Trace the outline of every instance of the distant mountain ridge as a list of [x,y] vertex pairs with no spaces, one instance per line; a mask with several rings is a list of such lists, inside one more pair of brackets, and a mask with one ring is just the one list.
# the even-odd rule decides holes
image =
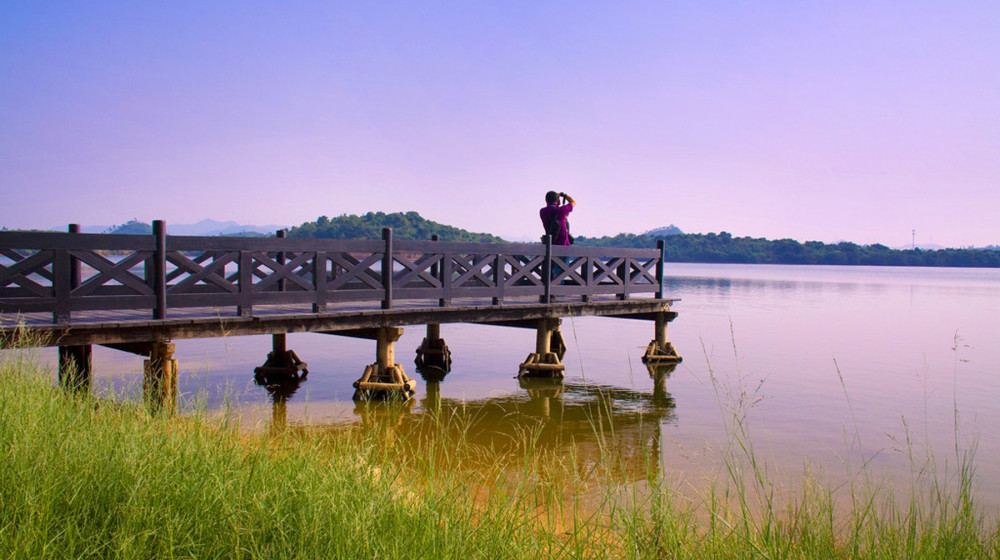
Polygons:
[[[237,236],[250,234],[255,235],[271,235],[285,226],[273,225],[246,225],[231,221],[222,222],[210,219],[205,219],[193,224],[174,224],[168,222],[167,227],[168,234],[175,235],[200,236]],[[101,226],[96,225],[80,227],[83,233],[125,233],[142,234],[151,232],[151,224],[133,219],[121,225]]]

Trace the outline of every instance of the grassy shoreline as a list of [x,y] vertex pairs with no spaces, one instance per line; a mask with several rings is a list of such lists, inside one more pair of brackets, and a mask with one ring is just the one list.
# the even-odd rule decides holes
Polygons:
[[[757,462],[737,408],[719,407],[724,415],[731,414],[731,453],[726,454],[725,474],[699,502],[680,498],[657,468],[642,491],[605,476],[596,502],[583,503],[583,468],[611,473],[621,465],[612,451],[597,465],[588,465],[532,447],[533,432],[526,431],[517,454],[495,457],[463,436],[470,427],[459,415],[439,418],[443,429],[425,431],[421,437],[403,438],[392,422],[373,423],[369,429],[338,432],[287,430],[279,434],[251,434],[196,412],[177,418],[151,417],[139,406],[70,395],[51,385],[51,374],[19,356],[0,365],[0,558],[607,558],[999,558],[1000,527],[976,508],[971,452],[953,478],[927,468],[901,500],[865,473],[855,476],[845,505],[821,478],[804,479],[801,493],[782,496]],[[613,432],[594,434],[612,450]]]

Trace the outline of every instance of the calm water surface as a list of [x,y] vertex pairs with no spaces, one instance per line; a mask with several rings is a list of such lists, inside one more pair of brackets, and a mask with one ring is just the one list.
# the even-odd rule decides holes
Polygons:
[[[460,409],[474,413],[474,437],[496,444],[523,425],[542,426],[541,443],[559,451],[569,446],[583,459],[596,453],[595,416],[610,416],[616,444],[628,455],[650,448],[662,456],[661,468],[691,487],[722,476],[719,454],[728,440],[724,417],[734,407],[741,409],[756,452],[772,474],[798,480],[807,464],[837,481],[864,456],[878,475],[905,482],[911,473],[910,450],[920,459],[933,452],[939,469],[955,465],[955,449],[975,447],[979,502],[992,508],[1000,504],[1000,271],[988,269],[670,264],[669,292],[679,313],[668,334],[685,361],[657,386],[639,358],[653,334],[652,322],[607,318],[564,318],[563,331],[568,346],[565,384],[521,386],[514,375],[535,342],[532,330],[469,325],[443,325],[441,330],[453,353],[453,370],[439,386],[420,382],[417,396],[401,420],[417,426],[430,408]],[[287,345],[309,364],[309,376],[289,400],[284,413],[289,424],[340,425],[367,421],[366,414],[351,401],[352,383],[375,356],[374,342],[319,334],[290,334]],[[270,348],[269,336],[177,341],[181,393],[206,400],[211,408],[238,402],[248,424],[264,426],[272,421],[271,397],[252,381],[253,368],[261,364]],[[138,357],[95,347],[95,391],[139,391],[142,366]],[[396,350],[397,361],[415,378],[412,355],[424,335],[422,327],[408,327]],[[54,351],[39,349],[40,358],[54,362]],[[631,477],[641,479],[646,471],[637,467]]]

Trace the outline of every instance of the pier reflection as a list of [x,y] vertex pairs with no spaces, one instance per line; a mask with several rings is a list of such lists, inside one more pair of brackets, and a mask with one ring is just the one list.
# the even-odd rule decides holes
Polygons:
[[666,382],[673,371],[677,368],[678,364],[674,363],[670,364],[653,364],[651,363],[646,366],[651,379],[653,379],[654,385],[652,400],[659,406],[667,408],[672,410],[675,406],[673,398],[666,389]]
[[[436,453],[431,446],[446,446],[459,442],[478,459],[462,464],[468,468],[489,468],[498,463],[516,465],[519,458],[543,455],[574,463],[581,472],[594,473],[624,481],[639,481],[659,472],[663,425],[676,421],[674,399],[666,389],[666,380],[675,365],[649,369],[655,381],[654,392],[541,378],[521,378],[511,393],[478,400],[465,400],[443,396],[440,382],[425,383],[423,398],[405,401],[361,402],[354,406],[355,422],[324,425],[296,423],[296,429],[312,432],[317,430],[350,431],[363,430],[385,438],[386,445],[403,445],[413,453]],[[273,384],[265,385],[273,401],[272,432],[283,431],[287,425],[286,402],[302,382],[290,378],[287,385]]]
[[283,431],[287,426],[287,402],[297,391],[301,385],[307,378],[307,374],[268,374],[258,371],[254,377],[254,383],[265,388],[272,401],[272,421],[269,427],[272,433]]

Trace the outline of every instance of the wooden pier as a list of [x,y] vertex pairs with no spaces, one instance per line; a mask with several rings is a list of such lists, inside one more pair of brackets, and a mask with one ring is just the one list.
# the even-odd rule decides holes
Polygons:
[[0,346],[59,346],[59,378],[65,386],[85,391],[90,385],[92,344],[146,356],[144,387],[153,409],[173,407],[177,367],[173,342],[178,339],[271,334],[275,345],[257,375],[306,375],[306,364],[285,346],[287,333],[314,332],[376,340],[375,360],[355,383],[355,398],[366,399],[389,394],[409,398],[417,385],[395,360],[395,346],[404,326],[426,325],[427,335],[417,352],[417,367],[439,381],[451,368],[451,357],[438,326],[447,323],[471,323],[536,329],[536,346],[520,366],[520,376],[562,377],[565,346],[559,327],[563,317],[602,316],[650,320],[654,335],[643,358],[650,366],[675,364],[681,360],[667,338],[667,324],[677,316],[664,292],[664,249],[632,249],[553,246],[550,241],[536,244],[498,244],[395,240],[388,228],[379,240],[287,239],[282,231],[272,238],[168,236],[164,221],[155,221],[152,235],[83,234],[72,224],[67,232],[0,232]]

